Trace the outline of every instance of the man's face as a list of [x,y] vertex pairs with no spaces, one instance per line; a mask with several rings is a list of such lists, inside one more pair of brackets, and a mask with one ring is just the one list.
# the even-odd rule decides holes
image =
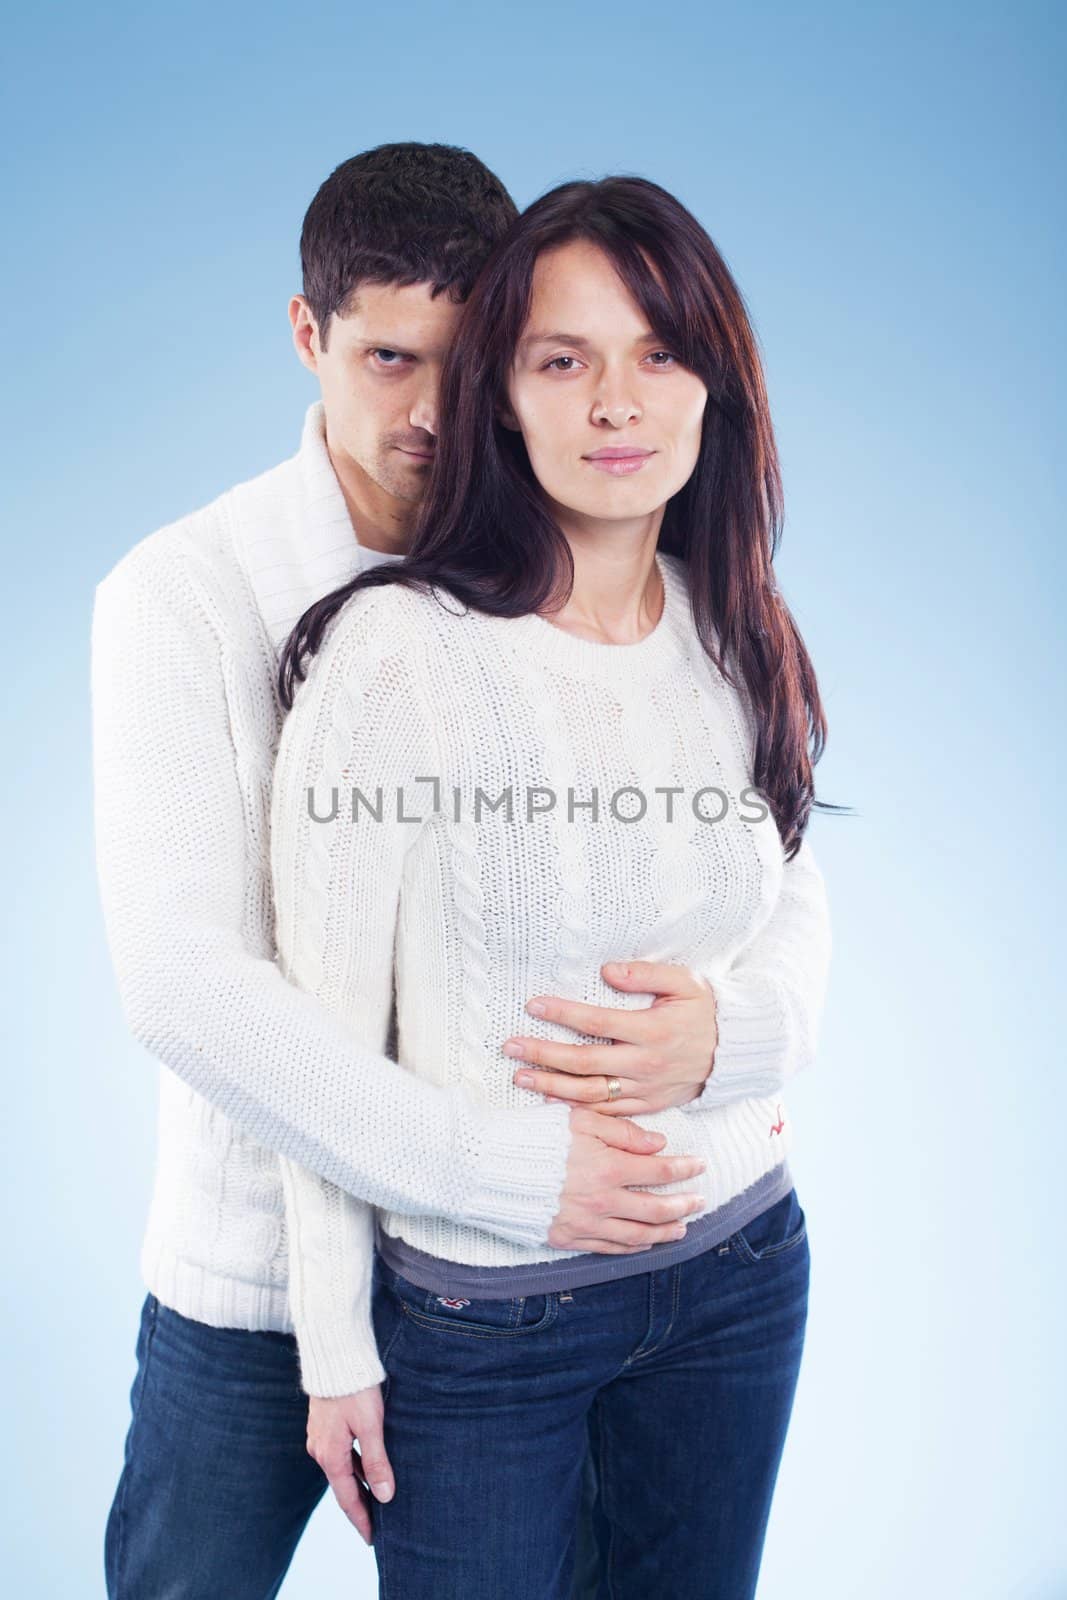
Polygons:
[[432,462],[437,428],[437,403],[442,365],[461,310],[444,292],[433,298],[430,284],[407,286],[360,284],[345,315],[333,315],[328,324],[326,350],[303,295],[295,297],[289,306],[295,344],[301,360],[319,379],[325,411],[328,446],[340,475],[362,474],[385,493],[401,501],[416,502],[421,497]]

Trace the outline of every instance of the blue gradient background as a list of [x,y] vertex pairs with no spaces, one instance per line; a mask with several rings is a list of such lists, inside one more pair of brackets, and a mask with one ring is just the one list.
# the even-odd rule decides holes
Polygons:
[[[6,1227],[4,1589],[22,1600],[102,1596],[102,1529],[121,1463],[140,1299],[137,1259],[154,1161],[156,1065],[125,1033],[101,928],[92,850],[87,655],[93,584],[142,535],[293,451],[313,384],[291,353],[284,305],[298,283],[298,226],[315,187],[338,160],[385,139],[442,140],[471,146],[523,203],[563,178],[635,170],[674,189],[708,226],[741,283],[763,346],[786,479],[788,519],[778,570],[819,672],[831,731],[819,794],[859,811],[812,825],[833,902],[836,953],[820,1063],[790,1090],[798,1187],[810,1224],[813,1270],[808,1346],[766,1547],[761,1600],[1046,1600],[1067,1594],[1063,1493],[1062,1020],[1055,1003],[1065,886],[1060,844],[1063,560],[1063,6],[903,5],[445,6],[413,2],[395,15],[352,5],[45,8],[5,24],[6,501],[8,778]],[[374,1595],[373,1559],[328,1496],[297,1553],[285,1597]]]

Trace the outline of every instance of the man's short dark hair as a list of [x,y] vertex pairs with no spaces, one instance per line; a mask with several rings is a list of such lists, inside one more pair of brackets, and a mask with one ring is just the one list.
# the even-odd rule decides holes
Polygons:
[[317,325],[322,348],[327,345],[329,319],[335,314],[344,315],[359,284],[431,285],[433,296],[446,291],[455,302],[466,300],[484,260],[517,215],[516,206],[500,180],[469,151],[448,144],[386,143],[343,162],[321,185],[304,218],[300,244],[304,295]]

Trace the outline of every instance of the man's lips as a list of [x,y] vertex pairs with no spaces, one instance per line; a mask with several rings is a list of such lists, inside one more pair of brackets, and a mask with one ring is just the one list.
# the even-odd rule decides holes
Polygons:
[[628,475],[640,470],[655,452],[651,450],[633,446],[622,446],[618,447],[605,447],[582,457],[597,469],[617,476]]

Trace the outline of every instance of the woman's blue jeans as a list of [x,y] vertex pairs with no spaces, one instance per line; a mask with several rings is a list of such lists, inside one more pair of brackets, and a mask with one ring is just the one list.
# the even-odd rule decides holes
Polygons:
[[[384,1367],[385,1441],[396,1479],[395,1499],[372,1507],[381,1600],[572,1600],[576,1578],[596,1600],[750,1600],[754,1596],[770,1508],[800,1366],[807,1312],[809,1259],[805,1219],[794,1189],[724,1243],[675,1266],[566,1291],[503,1299],[446,1300],[414,1284],[375,1258],[374,1325]],[[576,1561],[587,1435],[592,1441],[598,1489],[592,1522],[600,1585],[592,1588]]]
[[[559,1294],[448,1309],[375,1264],[375,1320],[386,1361],[386,1438],[397,1479],[397,1497],[385,1507],[372,1501],[382,1600],[524,1597],[528,1600],[721,1599],[752,1595],[803,1343],[808,1274],[807,1232],[794,1190],[720,1247],[677,1267]],[[300,1389],[298,1353],[292,1335],[211,1327],[171,1310],[149,1293],[142,1307],[124,1465],[107,1521],[103,1557],[110,1600],[275,1600],[307,1521],[328,1488],[322,1472],[306,1451],[307,1398]]]

